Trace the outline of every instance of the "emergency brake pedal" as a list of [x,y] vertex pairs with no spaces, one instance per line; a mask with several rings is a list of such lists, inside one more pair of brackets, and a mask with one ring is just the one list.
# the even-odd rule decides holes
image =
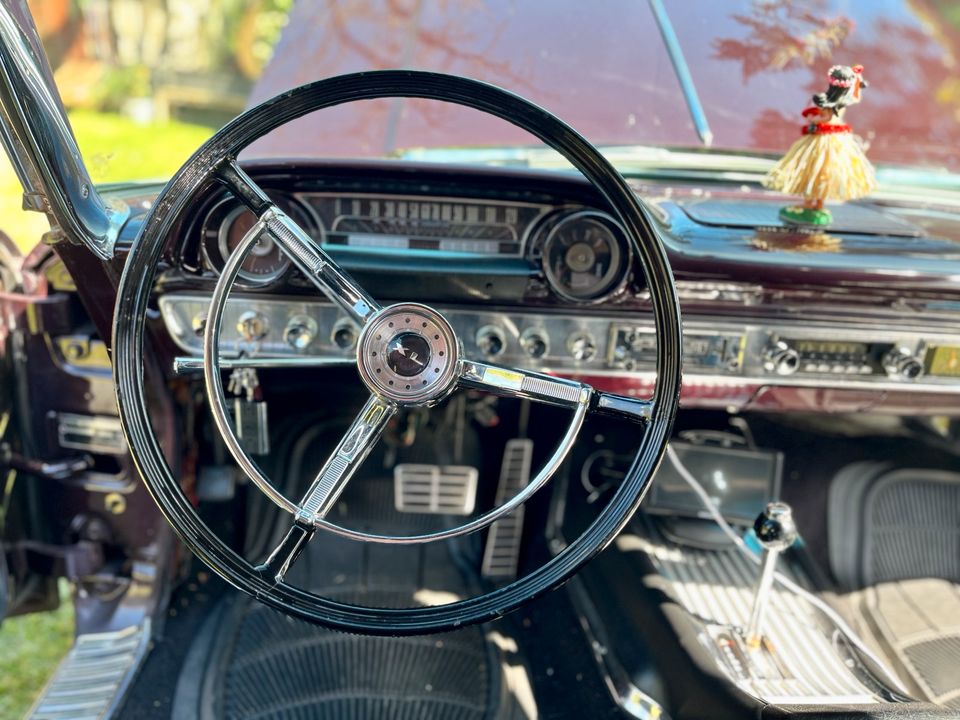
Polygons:
[[400,464],[394,468],[394,487],[395,507],[399,512],[470,516],[475,507],[478,473],[477,468],[466,466],[415,464]]
[[[494,579],[511,579],[516,577],[522,538],[524,508],[522,505],[510,514],[491,525],[484,552],[481,570],[483,577]],[[495,502],[498,506],[510,500],[529,484],[533,442],[529,439],[516,438],[508,441],[505,447]]]

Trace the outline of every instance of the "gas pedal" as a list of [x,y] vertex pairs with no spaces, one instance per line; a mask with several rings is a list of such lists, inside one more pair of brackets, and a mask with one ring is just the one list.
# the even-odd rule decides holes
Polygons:
[[394,468],[394,488],[395,507],[399,512],[470,516],[475,507],[478,473],[476,468],[468,466],[413,464],[400,464]]
[[[517,573],[523,528],[524,507],[521,506],[508,516],[496,521],[491,525],[484,552],[481,571],[484,577],[494,579],[508,579],[515,578]],[[515,497],[529,482],[533,448],[533,440],[516,438],[506,442],[495,504],[500,505]]]

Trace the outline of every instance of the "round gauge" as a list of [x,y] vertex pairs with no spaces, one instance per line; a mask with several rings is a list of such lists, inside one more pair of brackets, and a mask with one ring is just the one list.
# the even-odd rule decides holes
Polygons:
[[[223,199],[213,206],[204,219],[201,249],[206,266],[218,273],[222,270],[226,260],[256,222],[254,215],[231,199]],[[248,252],[238,274],[238,282],[249,286],[270,284],[283,276],[292,263],[272,238],[263,234],[258,242]],[[322,231],[306,209],[295,200],[282,194],[277,199],[277,205],[310,234]]]
[[[251,282],[266,283],[278,278],[290,266],[290,260],[280,249],[272,237],[263,233],[259,240],[249,251],[241,266],[238,276]],[[227,214],[219,228],[218,237],[218,247],[221,256],[225,261],[240,243],[246,234],[258,222],[255,216],[249,209],[238,207]]]
[[555,292],[564,298],[579,302],[595,302],[605,298],[621,286],[626,276],[629,254],[622,231],[615,221],[604,213],[593,211],[582,211],[562,218],[551,230],[544,244],[542,263],[545,274]]

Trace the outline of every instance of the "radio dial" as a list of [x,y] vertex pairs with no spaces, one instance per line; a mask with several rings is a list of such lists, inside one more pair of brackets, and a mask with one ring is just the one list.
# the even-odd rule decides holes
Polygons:
[[800,363],[800,356],[798,352],[784,341],[776,341],[767,351],[764,358],[764,368],[769,372],[773,372],[782,376],[792,375],[799,369]]
[[912,380],[923,374],[923,366],[919,359],[907,348],[898,348],[890,352],[884,359],[883,365],[887,373],[890,377]]

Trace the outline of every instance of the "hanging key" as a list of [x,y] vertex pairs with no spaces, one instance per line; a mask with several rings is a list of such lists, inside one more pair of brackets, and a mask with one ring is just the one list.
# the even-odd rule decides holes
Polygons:
[[250,367],[235,368],[229,378],[227,391],[238,396],[234,400],[234,418],[237,437],[245,450],[252,455],[267,455],[270,448],[269,439],[267,403],[263,399],[262,390],[256,370]]

